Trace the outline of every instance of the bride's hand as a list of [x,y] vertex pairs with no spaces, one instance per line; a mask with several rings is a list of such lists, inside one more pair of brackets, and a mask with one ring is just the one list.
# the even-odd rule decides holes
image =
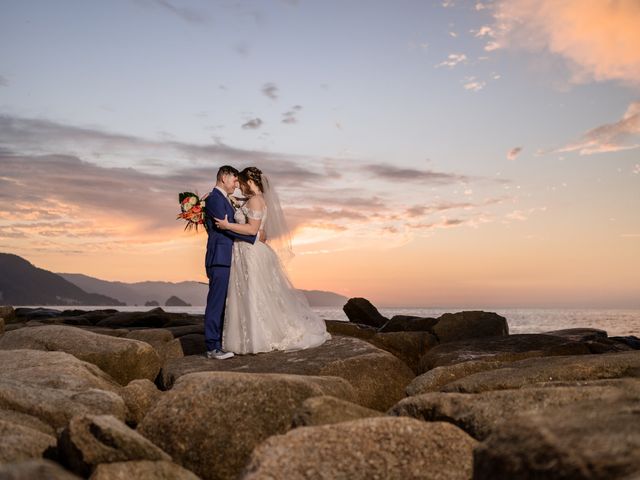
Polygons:
[[217,228],[224,230],[229,229],[230,222],[228,221],[228,217],[229,216],[225,215],[224,219],[218,219],[214,217],[215,224]]

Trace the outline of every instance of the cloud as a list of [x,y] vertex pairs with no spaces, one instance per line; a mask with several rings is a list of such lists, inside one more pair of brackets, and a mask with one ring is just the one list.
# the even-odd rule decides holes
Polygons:
[[466,62],[468,57],[464,54],[458,54],[454,53],[448,55],[447,59],[440,63],[434,67],[438,68],[442,66],[446,66],[452,68],[462,62]]
[[477,80],[475,77],[467,77],[466,82],[463,86],[465,90],[468,90],[476,92],[481,90],[486,86],[486,82]]
[[550,52],[564,59],[571,71],[571,82],[577,83],[612,80],[635,86],[640,86],[640,2],[635,0],[595,1],[575,0],[499,0],[493,5],[494,27],[496,42],[493,49],[500,47]]
[[243,130],[244,129],[257,129],[261,127],[263,123],[263,121],[259,118],[255,118],[248,121],[242,125]]
[[431,170],[421,170],[409,168],[402,168],[386,164],[367,164],[362,169],[377,177],[384,179],[400,180],[409,182],[413,182],[435,184],[447,184],[470,181],[471,177],[452,173],[438,172]]
[[[171,13],[181,19],[189,23],[200,24],[209,23],[210,19],[208,15],[204,12],[190,8],[177,6],[168,0],[150,0],[152,4],[157,6]],[[139,1],[138,3],[145,4],[149,2],[143,2]]]
[[276,100],[278,97],[278,87],[273,83],[265,83],[262,88],[262,93],[273,100]]
[[0,75],[0,87],[5,87],[9,86],[9,82],[5,76]]
[[514,160],[518,157],[521,152],[523,148],[521,147],[517,147],[513,148],[507,152],[507,159],[510,160]]
[[552,151],[554,152],[569,152],[578,151],[580,155],[587,155],[633,149],[640,147],[640,143],[636,143],[640,140],[640,101],[636,101],[631,103],[621,119],[615,123],[607,124],[597,127],[587,132],[578,140],[558,149]]
[[640,164],[635,164],[632,170],[632,173],[635,174],[640,174]]
[[301,109],[302,111],[302,106],[298,105],[294,105],[289,111],[283,113],[283,116],[282,123],[291,124],[298,123],[297,114]]

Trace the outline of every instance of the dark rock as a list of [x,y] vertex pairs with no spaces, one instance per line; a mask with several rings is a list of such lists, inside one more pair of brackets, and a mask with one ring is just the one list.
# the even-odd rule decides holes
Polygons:
[[604,403],[614,402],[625,398],[640,401],[640,379],[615,379],[617,380],[582,382],[578,385],[558,385],[554,382],[541,387],[527,387],[519,389],[488,391],[476,394],[458,393],[430,393],[410,397],[400,401],[388,413],[392,415],[407,416],[428,421],[449,421],[479,440],[483,440],[497,429],[501,428],[501,423],[528,412],[544,413],[548,409],[572,404],[585,400],[600,400]]
[[325,320],[326,327],[328,332],[333,335],[339,335],[348,336],[365,340],[369,339],[376,335],[378,329],[367,325],[354,323],[345,321],[331,320]]
[[191,305],[183,300],[176,296],[172,296],[166,300],[165,305],[166,306],[184,307],[191,306]]
[[616,341],[624,344],[630,347],[635,350],[640,350],[640,339],[636,336],[617,336],[613,337],[610,337],[610,340]]
[[337,423],[371,417],[384,416],[381,412],[363,407],[359,405],[337,398],[330,396],[317,396],[306,399],[298,409],[294,412],[292,422],[292,427],[310,426],[314,426]]
[[154,300],[153,300],[151,301],[146,301],[144,305],[144,306],[149,307],[149,306],[158,307],[160,303]]
[[422,356],[429,350],[438,345],[437,339],[431,334],[426,332],[408,331],[397,332],[378,333],[366,341],[378,347],[391,353],[407,364],[415,374],[421,373],[420,361]]
[[433,328],[433,332],[441,343],[486,337],[505,336],[509,334],[507,320],[503,317],[493,312],[475,311],[465,311],[454,313],[446,313],[440,316],[436,324]]
[[378,330],[381,332],[393,332],[412,331],[427,332],[431,333],[434,326],[438,323],[438,319],[426,317],[422,317],[403,315],[395,315]]
[[541,334],[516,334],[512,335],[464,340],[439,345],[428,351],[421,359],[421,365],[423,372],[439,366],[445,366],[472,360],[510,361],[515,361],[526,358],[539,356],[589,354],[591,350],[583,343],[571,341],[558,336]]
[[41,458],[48,449],[55,446],[56,440],[54,436],[26,426],[0,419],[0,463],[17,462],[33,458]]
[[[355,394],[352,387],[343,379],[323,377],[225,372],[203,372],[182,376],[170,391],[164,393],[161,399],[146,416],[138,428],[139,432],[173,457],[174,461],[205,479],[229,479],[237,477],[254,447],[271,435],[285,432],[289,429],[293,413],[306,398],[321,395],[331,395],[353,401]],[[226,363],[231,360],[208,362],[216,364]]]
[[178,337],[178,339],[180,342],[183,352],[185,356],[200,355],[204,354],[207,351],[204,334],[188,334]]
[[185,374],[202,371],[227,371],[261,373],[283,373],[303,375],[337,376],[345,379],[354,387],[357,394],[356,403],[370,408],[385,411],[405,395],[405,389],[415,375],[406,364],[393,355],[366,342],[355,338],[336,336],[319,347],[291,352],[272,352],[255,355],[237,355],[233,358],[223,361],[212,361],[200,356],[189,356],[179,359],[168,361],[161,373],[163,389],[169,389],[177,378]]
[[350,322],[363,324],[379,328],[383,326],[388,320],[388,319],[380,314],[376,307],[367,300],[363,298],[352,298],[342,307]]
[[599,329],[587,328],[568,328],[570,329],[553,330],[555,331],[544,332],[544,334],[549,335],[561,336],[566,339],[574,341],[584,341],[597,339],[602,338],[607,338],[607,332],[603,330]]
[[5,330],[5,323],[4,319],[0,317],[0,336],[4,334]]
[[0,337],[0,349],[5,350],[24,349],[67,352],[82,360],[95,364],[123,385],[137,378],[145,378],[154,380],[160,369],[160,359],[153,347],[146,343],[134,340],[101,335],[85,330],[69,326],[41,326],[43,327],[26,328],[9,332]]
[[472,451],[477,442],[452,424],[438,422],[428,423],[406,418],[370,418],[337,424],[294,429],[285,435],[272,436],[255,449],[245,470],[244,480],[281,479],[299,480],[312,478],[323,479],[347,479],[354,480],[387,479],[391,480],[418,479],[459,480],[472,478]]
[[20,308],[15,309],[15,315],[23,320],[35,320],[51,318],[59,317],[62,312],[56,309],[42,308],[18,307]]
[[493,480],[497,478],[522,479],[584,479],[603,480],[624,478],[640,471],[640,412],[637,399],[608,402],[597,399],[577,402],[566,406],[525,413],[502,424],[474,452],[474,480]]
[[50,460],[38,459],[12,463],[0,464],[0,480],[80,480],[80,478]]
[[174,327],[170,327],[164,328],[171,332],[175,339],[186,335],[193,334],[204,335],[204,324],[200,325],[189,325]]
[[572,381],[581,381],[630,377],[640,377],[640,352],[636,351],[613,353],[601,355],[586,355],[531,358],[512,363],[505,367],[473,374],[444,386],[441,391],[468,393],[475,393],[492,390],[513,389],[545,382]]
[[96,325],[101,327],[116,328],[129,328],[134,327],[157,328],[163,327],[170,319],[171,316],[158,307],[146,312],[120,312],[110,316],[98,322]]
[[99,465],[91,476],[89,480],[133,480],[137,479],[162,480],[199,480],[198,476],[176,464],[166,461],[144,461],[139,461],[119,462]]

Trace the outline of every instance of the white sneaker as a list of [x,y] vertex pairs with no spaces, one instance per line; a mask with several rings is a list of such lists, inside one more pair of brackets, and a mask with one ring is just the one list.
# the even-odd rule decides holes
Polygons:
[[234,353],[232,352],[227,352],[221,349],[213,349],[215,350],[207,351],[206,354],[206,358],[210,359],[214,359],[221,360],[228,359],[234,357]]

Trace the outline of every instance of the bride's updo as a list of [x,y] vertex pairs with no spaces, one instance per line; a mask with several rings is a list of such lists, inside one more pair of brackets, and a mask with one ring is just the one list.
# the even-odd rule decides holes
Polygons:
[[256,167],[248,167],[239,172],[238,177],[239,183],[247,185],[249,180],[253,181],[257,187],[261,191],[259,192],[264,192],[264,188],[262,180],[262,171]]

